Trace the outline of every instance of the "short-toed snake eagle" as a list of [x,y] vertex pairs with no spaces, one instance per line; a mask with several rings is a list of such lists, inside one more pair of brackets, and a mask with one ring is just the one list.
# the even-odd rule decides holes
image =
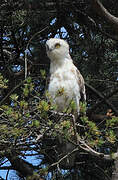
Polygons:
[[50,80],[48,90],[50,95],[51,95],[53,102],[53,103],[57,105],[57,111],[62,112],[64,111],[64,109],[69,107],[70,103],[73,100],[75,102],[76,106],[76,111],[78,114],[79,116],[80,109],[79,104],[80,106],[80,102],[81,96],[84,100],[85,101],[86,99],[85,86],[83,77],[82,76],[77,68],[73,63],[73,61],[69,53],[69,46],[67,42],[62,39],[52,38],[46,41],[46,49],[47,55],[49,58],[51,62],[50,63]]

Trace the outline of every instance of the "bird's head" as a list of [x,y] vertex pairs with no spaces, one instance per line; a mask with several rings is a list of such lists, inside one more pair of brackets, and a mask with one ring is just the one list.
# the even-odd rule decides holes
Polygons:
[[66,58],[68,58],[69,54],[69,46],[67,42],[62,39],[52,38],[48,40],[47,39],[46,45],[46,49],[47,55],[50,59],[50,60],[54,61],[52,60],[60,60]]

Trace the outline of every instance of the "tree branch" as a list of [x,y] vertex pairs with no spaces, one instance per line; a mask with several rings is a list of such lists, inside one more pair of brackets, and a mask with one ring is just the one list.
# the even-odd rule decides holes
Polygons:
[[24,81],[21,82],[12,89],[11,90],[0,102],[0,107],[12,93],[24,83]]
[[25,56],[25,80],[27,77],[27,58],[28,52],[27,52],[29,48],[29,46],[31,42],[35,36],[40,34],[40,33],[44,31],[48,28],[50,27],[48,26],[46,26],[46,27],[42,29],[42,30],[37,32],[32,36],[28,42],[27,47],[26,45]]
[[95,13],[104,18],[105,18],[106,21],[110,23],[110,24],[114,26],[114,28],[116,31],[117,33],[118,31],[118,18],[110,14],[106,8],[104,8],[104,7],[99,0],[91,0],[91,4]]
[[64,156],[60,159],[58,159],[60,160],[56,162],[51,165],[50,165],[49,169],[54,166],[55,166],[59,165],[62,161],[74,153],[78,151],[78,147],[76,148],[69,153]]
[[96,95],[100,98],[113,110],[118,117],[118,111],[112,103],[110,103],[110,101],[103,95],[97,90],[93,87],[87,83],[85,83],[86,87],[93,91]]
[[[88,109],[88,114],[91,114],[92,112],[93,111],[98,107],[104,102],[104,99],[101,99],[101,101],[97,103],[89,110]],[[118,89],[115,89],[112,93],[105,97],[107,100],[117,93],[118,93]]]
[[7,157],[11,164],[13,168],[14,169],[24,176],[25,177],[33,175],[33,171],[34,171],[33,165],[18,157],[13,154],[11,155],[10,155]]

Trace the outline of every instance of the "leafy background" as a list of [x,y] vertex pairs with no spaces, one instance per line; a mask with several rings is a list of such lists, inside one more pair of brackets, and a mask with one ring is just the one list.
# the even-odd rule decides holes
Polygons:
[[[30,178],[39,179],[43,178],[50,179],[88,179],[86,180],[111,178],[114,167],[113,159],[108,161],[91,155],[91,153],[84,149],[87,145],[92,148],[97,152],[106,154],[113,156],[117,149],[118,97],[118,62],[117,29],[107,22],[94,11],[91,4],[88,0],[71,1],[67,0],[61,1],[55,1],[51,0],[45,1],[31,0],[27,1],[3,0],[0,3],[0,170],[7,170],[6,179],[23,179]],[[62,115],[52,113],[57,108],[49,104],[45,98],[44,92],[48,85],[49,65],[49,60],[46,55],[45,48],[45,41],[52,37],[64,38],[70,44],[70,52],[75,64],[81,72],[86,82],[87,104],[87,109],[85,108],[85,104],[81,104],[81,116],[78,120],[79,124],[74,131],[73,118],[71,115]],[[83,138],[86,144],[80,141],[81,147],[79,147],[77,157],[75,164],[75,156],[71,156],[70,165],[66,160],[61,163],[54,164],[60,160],[65,154],[67,141],[76,144],[76,138],[79,136],[82,141]],[[117,5],[118,3],[116,0],[112,1],[103,0],[102,3],[114,16],[118,17]],[[73,107],[71,105],[69,111],[72,111]],[[27,73],[27,79],[25,80],[26,71]],[[27,71],[25,64],[27,61]],[[28,160],[29,164],[23,160]],[[3,177],[0,173],[1,180]],[[87,115],[83,114],[87,111]],[[33,156],[34,161],[31,160]],[[69,167],[66,167],[67,163]],[[36,162],[33,166],[31,165]]]

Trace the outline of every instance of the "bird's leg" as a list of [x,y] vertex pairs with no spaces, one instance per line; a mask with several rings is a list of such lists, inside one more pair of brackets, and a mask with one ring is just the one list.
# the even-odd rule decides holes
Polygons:
[[78,96],[77,95],[76,100],[77,111],[78,117],[80,114],[80,97]]

